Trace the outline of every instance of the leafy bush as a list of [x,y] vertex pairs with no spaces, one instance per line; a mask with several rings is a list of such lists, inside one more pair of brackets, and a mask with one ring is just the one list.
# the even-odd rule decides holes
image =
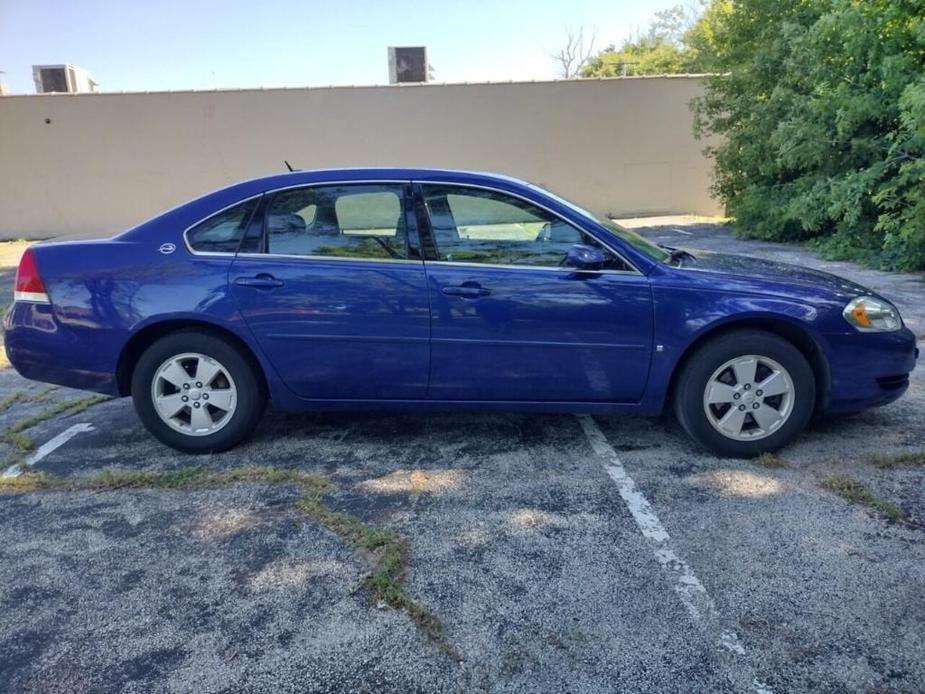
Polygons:
[[814,242],[827,254],[895,269],[925,269],[925,2],[919,0],[721,0],[712,6],[727,9],[709,25],[710,62],[718,74],[708,79],[705,96],[695,103],[696,129],[700,136],[718,135],[709,151],[715,158],[715,192],[726,205],[740,233],[764,239]]

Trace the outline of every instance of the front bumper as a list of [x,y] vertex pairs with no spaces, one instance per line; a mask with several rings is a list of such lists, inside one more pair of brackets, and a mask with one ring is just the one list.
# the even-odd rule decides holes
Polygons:
[[826,413],[852,412],[888,404],[902,396],[909,386],[909,377],[916,364],[919,354],[914,335],[910,330],[904,328],[898,331],[886,333],[844,333],[825,335],[830,374],[830,383]]

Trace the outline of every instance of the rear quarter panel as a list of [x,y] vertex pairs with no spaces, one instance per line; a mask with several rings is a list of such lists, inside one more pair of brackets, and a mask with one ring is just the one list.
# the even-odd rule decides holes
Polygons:
[[190,256],[181,247],[168,256],[158,252],[161,240],[148,241],[108,241],[41,244],[34,247],[36,261],[52,306],[16,302],[7,318],[7,350],[13,365],[26,377],[109,393],[116,394],[115,373],[120,353],[131,336],[153,322],[175,319],[194,319],[231,330],[244,340],[248,337],[227,291],[227,277],[230,257]]

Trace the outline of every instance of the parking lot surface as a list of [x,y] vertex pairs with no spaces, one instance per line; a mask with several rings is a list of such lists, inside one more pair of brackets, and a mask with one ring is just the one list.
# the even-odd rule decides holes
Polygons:
[[[369,587],[378,552],[353,545],[325,523],[301,511],[299,485],[256,481],[174,488],[112,484],[91,488],[0,494],[0,690],[14,692],[460,692],[923,691],[925,685],[925,373],[916,371],[908,395],[890,406],[851,417],[815,422],[797,443],[757,462],[714,458],[692,443],[673,420],[527,414],[268,413],[253,440],[227,453],[192,458],[163,447],[144,431],[127,399],[88,403],[83,393],[27,382],[9,368],[0,370],[0,424],[6,461],[71,481],[107,471],[169,473],[194,465],[225,472],[258,465],[316,475],[331,483],[319,498],[327,510],[405,539],[402,591],[439,622],[439,637],[412,610],[395,607]],[[825,263],[800,247],[736,240],[722,226],[668,223],[642,229],[649,238],[685,248],[732,251],[819,267],[864,283],[893,299],[916,334],[925,333],[925,284],[919,276],[876,272],[845,263]]]

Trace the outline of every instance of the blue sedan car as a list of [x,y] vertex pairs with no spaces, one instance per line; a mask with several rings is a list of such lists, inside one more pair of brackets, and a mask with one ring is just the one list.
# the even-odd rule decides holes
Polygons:
[[829,274],[762,260],[660,247],[530,183],[495,175],[440,170],[356,169],[294,172],[240,183],[189,202],[109,240],[39,244],[28,249],[19,267],[13,304],[5,317],[7,354],[15,369],[26,378],[132,398],[141,420],[158,440],[186,452],[226,450],[250,435],[269,401],[282,410],[383,408],[513,410],[658,415],[671,408],[691,437],[721,456],[752,456],[782,447],[799,434],[814,413],[852,412],[894,401],[905,391],[919,351],[895,307],[871,290]]

